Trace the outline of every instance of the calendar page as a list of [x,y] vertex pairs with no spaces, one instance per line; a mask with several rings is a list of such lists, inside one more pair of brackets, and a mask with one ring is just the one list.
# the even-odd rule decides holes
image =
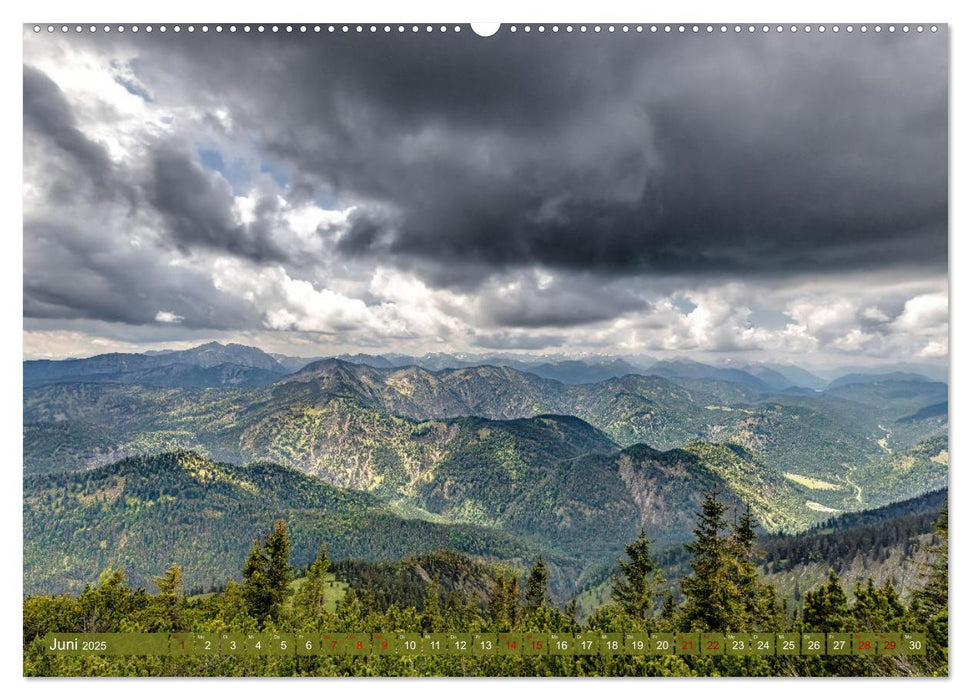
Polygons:
[[28,676],[879,677],[948,675],[948,26],[934,23],[501,23],[97,23],[29,23],[23,26],[23,675]]

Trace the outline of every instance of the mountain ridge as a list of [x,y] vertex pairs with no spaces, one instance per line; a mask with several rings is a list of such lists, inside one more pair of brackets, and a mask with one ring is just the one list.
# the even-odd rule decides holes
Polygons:
[[[77,590],[110,566],[125,568],[131,582],[142,586],[172,560],[182,563],[187,587],[224,583],[227,572],[240,570],[253,533],[267,531],[278,517],[290,522],[295,559],[310,561],[325,541],[334,555],[343,558],[364,557],[374,559],[399,558],[417,553],[447,549],[484,557],[519,561],[539,555],[535,546],[508,534],[471,525],[434,523],[428,520],[400,517],[390,506],[367,494],[338,489],[300,472],[264,461],[242,466],[216,462],[188,450],[145,457],[131,458],[84,473],[30,476],[24,479],[24,585],[27,592]],[[552,561],[570,562],[552,551]]]

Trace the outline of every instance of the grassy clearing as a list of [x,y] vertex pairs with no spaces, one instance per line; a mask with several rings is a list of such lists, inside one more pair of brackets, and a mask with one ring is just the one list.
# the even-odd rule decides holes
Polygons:
[[839,513],[840,511],[818,503],[811,501],[806,501],[805,506],[810,509],[818,512],[829,513]]
[[831,491],[841,489],[838,485],[821,480],[792,473],[785,473],[784,476],[788,479],[807,488],[815,490],[822,490]]

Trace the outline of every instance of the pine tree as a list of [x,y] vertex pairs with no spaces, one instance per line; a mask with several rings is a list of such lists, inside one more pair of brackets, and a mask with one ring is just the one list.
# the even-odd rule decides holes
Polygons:
[[948,603],[948,511],[946,506],[935,525],[935,530],[939,543],[926,548],[927,553],[932,557],[930,564],[925,566],[926,581],[923,586],[915,592],[912,598],[909,612],[915,628],[926,631],[928,637],[927,654],[925,659],[919,661],[927,666],[922,670],[935,675],[948,675],[949,622]]
[[660,620],[667,626],[672,628],[676,619],[678,611],[674,596],[669,592],[665,597],[660,613]]
[[267,564],[266,576],[269,584],[271,600],[269,612],[269,617],[274,620],[279,619],[290,592],[289,586],[293,579],[293,572],[290,563],[290,553],[291,547],[289,537],[283,520],[277,520],[274,525],[274,530],[267,536],[265,545]]
[[294,597],[294,606],[299,612],[302,617],[316,626],[326,619],[327,614],[326,605],[329,599],[330,583],[327,576],[331,564],[327,554],[327,547],[324,543],[317,557],[308,568],[306,577],[302,586]]
[[507,586],[506,600],[507,604],[507,618],[510,626],[514,627],[520,619],[519,594],[518,578],[514,574],[510,579]]
[[250,552],[244,564],[242,591],[248,614],[262,627],[268,619],[272,611],[274,599],[272,587],[267,573],[268,563],[259,539],[254,539]]
[[159,593],[155,600],[155,604],[157,619],[152,621],[150,631],[178,631],[182,629],[182,574],[180,566],[176,563],[172,563],[161,576],[154,577],[152,581],[159,590]]
[[508,605],[506,593],[505,578],[504,573],[496,577],[493,589],[487,607],[487,613],[490,629],[497,631],[506,631],[508,628]]
[[468,622],[465,617],[467,611],[463,601],[457,591],[452,590],[446,598],[443,614],[443,629],[464,629]]
[[626,546],[626,553],[629,561],[617,561],[621,573],[612,579],[611,596],[623,609],[627,614],[636,619],[647,620],[653,616],[655,598],[659,586],[663,584],[664,580],[659,568],[653,560],[650,551],[650,542],[642,529],[639,538]]
[[527,579],[525,599],[525,607],[527,611],[532,612],[537,611],[546,605],[547,600],[548,572],[541,556],[536,562]]
[[893,631],[902,631],[906,610],[890,580],[886,581],[884,585],[879,588],[875,587],[873,579],[869,578],[866,585],[857,584],[854,591],[855,602],[851,610],[854,630],[878,632]]
[[579,631],[580,627],[577,621],[578,609],[578,604],[575,598],[568,603],[563,612],[562,617],[563,628],[561,631],[573,632],[574,633]]
[[360,601],[355,589],[348,587],[343,598],[339,602],[336,609],[337,625],[340,631],[359,631],[362,615],[362,611]]
[[683,622],[689,629],[708,631],[738,631],[744,628],[746,617],[737,578],[737,567],[733,558],[732,543],[721,532],[727,527],[724,516],[726,508],[718,499],[718,491],[710,491],[705,497],[694,534],[696,540],[684,546],[693,556],[691,563],[692,573],[682,579],[681,588],[685,601],[682,612]]
[[118,632],[122,621],[131,609],[132,599],[131,592],[127,585],[123,570],[109,568],[100,573],[98,585],[93,588],[86,588],[79,598],[78,605],[82,620],[82,632],[90,633],[97,632]]
[[441,608],[441,588],[438,576],[436,575],[428,586],[425,597],[422,615],[422,627],[425,632],[438,632],[443,631],[444,625],[444,620]]
[[753,554],[756,537],[755,524],[750,505],[746,503],[744,511],[733,529],[733,541],[736,547],[746,558],[750,558]]
[[778,628],[782,623],[783,612],[774,587],[762,581],[755,560],[757,555],[755,545],[756,540],[755,523],[750,507],[747,503],[744,511],[733,527],[729,543],[730,562],[743,610],[744,617],[736,621],[737,629],[747,629],[751,631],[764,631]]
[[805,595],[805,602],[803,606],[803,623],[807,631],[822,632],[839,632],[845,630],[849,614],[846,594],[835,571],[830,570],[826,582],[816,589],[808,591]]

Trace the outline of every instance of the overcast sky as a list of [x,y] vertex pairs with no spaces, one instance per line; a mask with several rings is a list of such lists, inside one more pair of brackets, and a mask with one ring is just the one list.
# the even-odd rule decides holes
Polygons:
[[509,33],[483,39],[466,30],[456,33],[248,33],[24,34],[24,358],[76,356],[230,340],[303,356],[359,352],[519,352],[795,361],[812,365],[947,361],[947,57],[945,33],[736,35]]

